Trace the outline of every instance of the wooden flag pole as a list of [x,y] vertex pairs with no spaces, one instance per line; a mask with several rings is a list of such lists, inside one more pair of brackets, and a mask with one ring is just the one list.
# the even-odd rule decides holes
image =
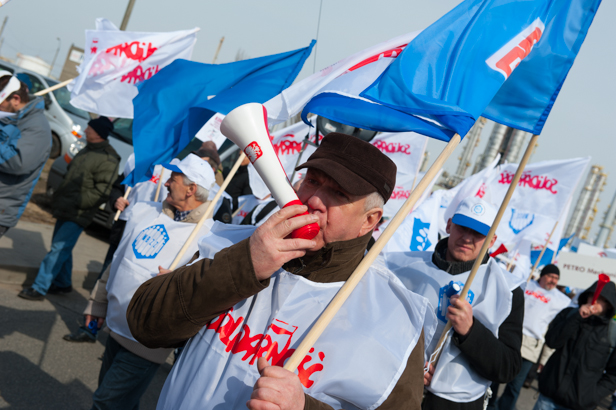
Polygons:
[[412,209],[441,169],[444,163],[461,141],[461,136],[455,134],[419,183],[416,189],[412,191],[410,195],[379,238],[329,304],[312,328],[286,363],[284,368],[294,372],[309,351],[354,289],[400,225]]
[[245,157],[246,157],[243,151],[230,171],[219,190],[201,218],[198,222],[183,246],[170,266],[169,269],[174,270],[196,236],[200,230],[203,224],[213,213],[215,206],[237,171]]
[[237,208],[237,210],[232,213],[232,218],[234,218],[242,209],[246,204],[246,202],[245,202]]
[[74,80],[74,78],[59,83],[53,86],[43,90],[39,91],[38,92],[33,95],[35,96],[42,96],[50,92],[52,92],[63,87],[67,85]]
[[163,178],[165,169],[163,166],[161,169],[161,174],[160,172],[159,179],[157,185],[156,194],[155,192],[154,202],[158,202],[159,197],[162,185]]
[[[533,135],[529,143],[521,161],[500,207],[493,223],[483,244],[472,268],[468,278],[460,294],[460,299],[465,299],[475,276],[488,250],[491,241],[494,236],[499,224],[511,198],[518,184],[525,167],[537,142],[538,135]],[[448,332],[452,326],[451,321],[448,321],[443,331],[437,344],[437,349],[442,345]],[[440,350],[434,360],[435,367],[440,355]]]
[[559,220],[558,222],[557,220],[556,222],[539,256],[532,268],[530,273],[527,279],[527,283],[530,282],[530,281],[544,254],[555,231],[558,225]]
[[[125,193],[123,197],[123,199],[127,199],[128,196],[132,188],[133,187],[127,186],[129,187],[126,187]],[[121,210],[117,210],[117,211],[114,218],[114,222],[118,220],[120,215],[122,211]]]

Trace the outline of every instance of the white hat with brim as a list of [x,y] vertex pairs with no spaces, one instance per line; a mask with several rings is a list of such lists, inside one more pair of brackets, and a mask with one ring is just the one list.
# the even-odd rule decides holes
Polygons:
[[472,197],[464,200],[459,204],[452,219],[452,223],[469,228],[485,236],[487,236],[496,216],[496,211],[492,205],[480,198]]
[[215,182],[215,176],[213,171],[208,162],[203,160],[194,154],[190,154],[179,162],[174,161],[168,164],[163,164],[163,167],[171,171],[183,174],[196,184],[208,190],[210,190]]
[[21,88],[21,82],[14,76],[9,72],[5,70],[0,70],[0,77],[3,77],[7,75],[11,75],[10,79],[6,86],[0,92],[0,103],[4,102],[8,96],[17,91]]

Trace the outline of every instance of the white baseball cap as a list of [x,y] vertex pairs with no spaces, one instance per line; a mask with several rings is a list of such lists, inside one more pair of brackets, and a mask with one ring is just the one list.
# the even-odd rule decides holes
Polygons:
[[492,205],[482,199],[475,197],[471,197],[463,200],[458,206],[452,219],[454,224],[469,228],[487,237],[487,235],[494,221],[497,212]]
[[208,162],[193,154],[190,154],[182,160],[176,162],[175,160],[168,164],[163,164],[163,167],[174,172],[183,174],[196,184],[208,190],[210,190],[215,182],[215,176],[213,171]]
[[4,102],[7,97],[14,92],[18,91],[21,87],[21,82],[14,76],[9,72],[5,70],[0,70],[0,77],[3,77],[7,75],[11,75],[10,79],[6,86],[0,91],[0,103]]

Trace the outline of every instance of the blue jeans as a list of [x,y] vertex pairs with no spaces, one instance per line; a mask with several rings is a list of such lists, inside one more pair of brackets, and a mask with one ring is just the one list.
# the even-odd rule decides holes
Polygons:
[[94,392],[92,410],[138,410],[140,399],[150,383],[160,365],[149,361],[132,353],[120,345],[113,337],[109,336],[107,341],[99,376],[99,388]]
[[521,389],[528,374],[533,364],[532,362],[522,358],[521,370],[515,378],[505,386],[504,392],[498,400],[496,407],[499,410],[515,410],[516,403]]
[[72,285],[72,251],[78,239],[84,228],[78,224],[70,221],[58,219],[55,225],[52,240],[51,249],[42,262],[40,266],[39,271],[32,287],[41,294],[45,295],[52,283],[59,287],[67,287]]
[[569,410],[567,408],[555,403],[549,398],[541,394],[540,394],[537,401],[534,406],[532,410]]

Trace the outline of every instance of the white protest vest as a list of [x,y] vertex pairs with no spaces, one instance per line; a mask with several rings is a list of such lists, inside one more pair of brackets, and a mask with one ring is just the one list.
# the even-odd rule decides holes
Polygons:
[[[106,286],[108,293],[107,324],[111,330],[122,336],[136,341],[130,332],[126,318],[126,312],[131,298],[140,285],[158,274],[158,265],[168,268],[197,224],[182,222],[177,222],[162,213],[162,204],[151,202],[140,202],[134,206],[120,243],[112,261],[110,275]],[[197,241],[193,241],[178,265],[182,266],[187,263],[196,251],[198,246]],[[212,224],[212,220],[207,220],[201,228],[200,235],[206,234]]]
[[[307,332],[340,288],[343,283],[317,283],[279,269],[272,277],[268,288],[237,304],[232,309],[213,320],[188,342],[178,361],[174,365],[159,398],[157,409],[243,409],[259,376],[256,363],[258,357],[267,357],[270,364],[282,366],[295,350]],[[426,299],[407,290],[392,273],[381,267],[372,267],[299,366],[298,375],[306,393],[338,409],[375,409],[388,397],[405,368],[409,357],[421,334],[422,327],[429,340],[435,330],[435,322]],[[222,233],[220,225],[214,224],[210,233],[199,244],[201,256],[210,257],[222,246],[237,239],[255,228],[235,227]]]
[[569,306],[571,300],[565,295],[557,289],[547,290],[542,288],[537,281],[532,280],[526,284],[524,291],[525,301],[525,310],[523,326],[523,333],[526,335],[538,340],[543,340],[549,324],[561,310]]
[[[446,314],[450,296],[460,292],[471,271],[456,275],[452,275],[436,267],[432,261],[432,252],[409,252],[407,253],[389,253],[384,255],[387,266],[409,289],[427,298],[432,306],[439,322],[434,338],[426,350],[426,359],[433,353],[447,321]],[[467,298],[473,309],[473,316],[496,336],[498,336],[498,329],[510,313],[512,305],[512,290],[519,286],[520,281],[515,282],[516,278],[502,271],[494,260],[490,259],[487,264],[481,265],[470,288]],[[439,397],[456,402],[471,402],[482,396],[492,382],[478,375],[458,348],[451,343],[451,338],[447,337],[437,368],[430,385],[427,389]]]

